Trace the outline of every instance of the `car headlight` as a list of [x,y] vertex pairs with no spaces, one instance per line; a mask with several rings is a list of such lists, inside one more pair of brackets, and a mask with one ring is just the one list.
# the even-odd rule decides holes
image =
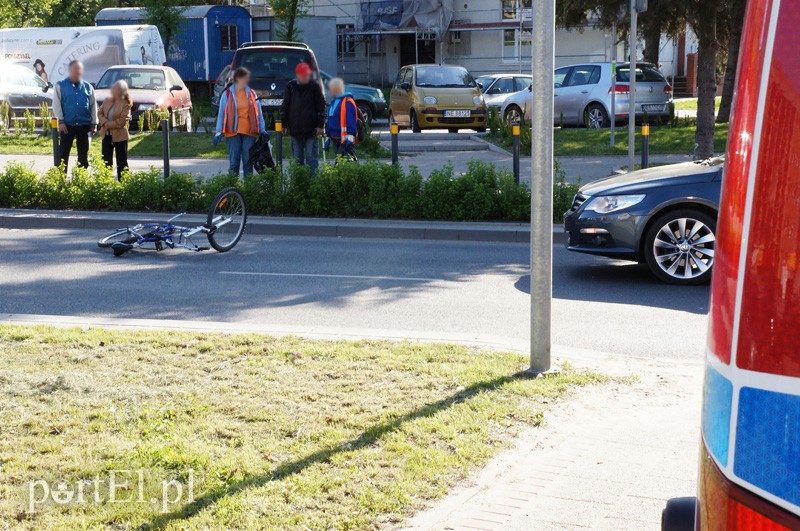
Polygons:
[[154,104],[148,103],[143,103],[138,105],[137,109],[140,110],[151,110],[155,108]]
[[482,95],[478,95],[473,98],[473,104],[476,105],[482,105],[484,102],[484,98]]
[[423,100],[425,104],[430,105],[436,105],[438,101],[436,97],[430,96],[426,96]]
[[377,89],[376,91],[378,99],[381,100],[385,100],[384,95],[381,89]]
[[621,195],[617,196],[601,196],[593,198],[585,208],[586,211],[593,211],[601,214],[605,214],[629,208],[639,203],[644,200],[645,195]]

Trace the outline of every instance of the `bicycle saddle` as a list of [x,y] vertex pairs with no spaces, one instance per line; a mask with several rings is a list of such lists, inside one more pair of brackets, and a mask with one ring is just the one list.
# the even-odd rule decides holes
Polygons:
[[116,242],[111,246],[115,256],[120,256],[124,254],[135,247],[131,244],[122,242]]

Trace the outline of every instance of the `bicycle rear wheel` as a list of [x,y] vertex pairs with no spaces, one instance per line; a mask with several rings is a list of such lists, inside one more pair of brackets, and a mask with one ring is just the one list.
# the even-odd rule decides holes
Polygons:
[[210,230],[208,237],[210,245],[219,252],[227,252],[237,245],[244,232],[247,220],[247,206],[244,196],[238,189],[231,187],[223,190],[216,196],[208,215],[207,226]]
[[122,229],[114,232],[103,238],[98,241],[98,247],[103,248],[111,248],[116,243],[132,244],[138,241],[136,237],[126,229]]

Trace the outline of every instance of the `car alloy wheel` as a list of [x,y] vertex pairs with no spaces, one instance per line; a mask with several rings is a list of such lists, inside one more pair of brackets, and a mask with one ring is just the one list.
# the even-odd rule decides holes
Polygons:
[[655,262],[663,273],[677,281],[690,281],[698,279],[710,271],[713,266],[716,240],[714,230],[702,221],[688,217],[680,217],[671,220],[662,226],[656,234],[652,244],[652,252]]
[[587,124],[588,128],[595,129],[601,129],[606,127],[606,118],[604,110],[598,106],[594,105],[587,110]]
[[510,125],[517,124],[522,124],[522,114],[520,109],[516,105],[512,105],[506,112],[505,117],[506,124]]

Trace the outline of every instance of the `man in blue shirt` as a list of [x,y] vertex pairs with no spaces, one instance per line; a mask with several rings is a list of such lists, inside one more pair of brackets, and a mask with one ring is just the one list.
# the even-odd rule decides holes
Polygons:
[[98,120],[98,110],[93,86],[82,78],[84,69],[82,63],[76,59],[69,63],[69,76],[54,85],[53,112],[59,123],[60,139],[60,161],[66,170],[73,142],[77,144],[78,166],[88,168],[88,154],[90,142],[90,135],[95,134]]

